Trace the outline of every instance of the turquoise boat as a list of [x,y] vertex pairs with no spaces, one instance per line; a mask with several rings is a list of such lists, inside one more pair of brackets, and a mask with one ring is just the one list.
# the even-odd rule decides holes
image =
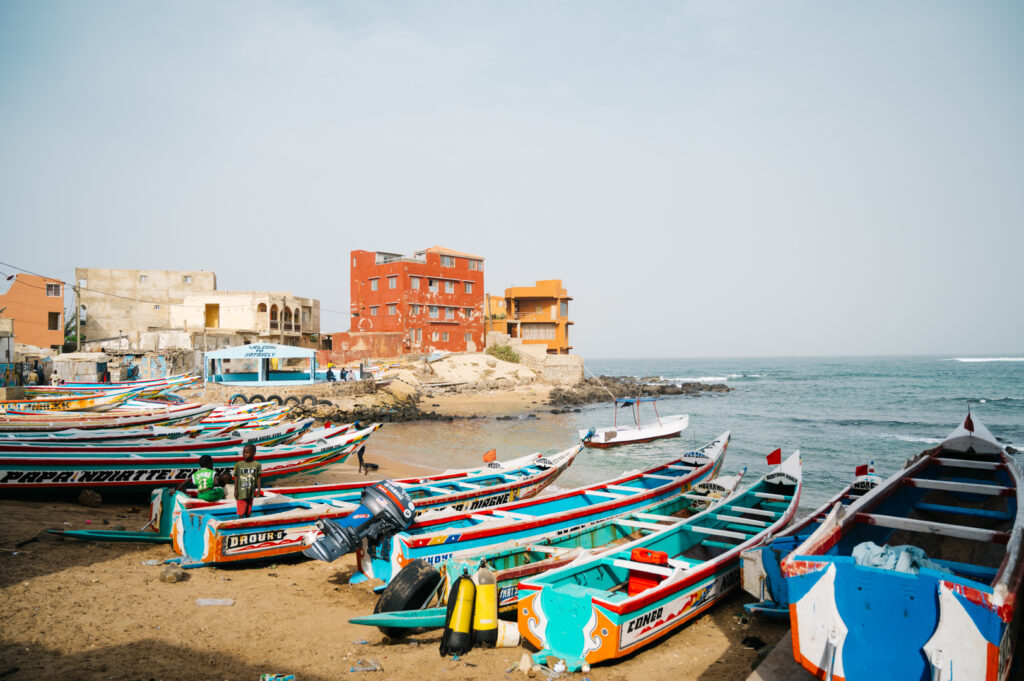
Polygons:
[[[460,513],[443,512],[421,516],[406,530],[363,544],[357,551],[357,572],[350,581],[359,582],[373,577],[388,582],[409,562],[420,558],[433,565],[439,565],[449,559],[473,554],[508,542],[529,541],[559,531],[569,531],[607,518],[641,510],[687,491],[701,481],[718,476],[730,438],[728,432],[699,450],[685,453],[678,459],[608,481],[543,497]],[[334,554],[330,546],[323,550],[315,545],[305,552],[312,557]]]
[[800,452],[795,452],[775,469],[744,492],[723,503],[629,543],[574,561],[566,566],[519,583],[518,619],[520,634],[540,651],[534,659],[542,660],[551,654],[564,660],[569,670],[622,657],[647,646],[695,618],[740,584],[739,559],[741,552],[761,543],[790,523],[797,509],[801,488]]

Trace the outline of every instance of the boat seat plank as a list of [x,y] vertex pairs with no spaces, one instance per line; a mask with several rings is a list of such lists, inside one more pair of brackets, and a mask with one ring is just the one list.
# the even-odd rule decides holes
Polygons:
[[782,495],[764,492],[753,492],[753,496],[758,498],[772,500],[777,501],[788,502],[788,498],[786,496]]
[[678,481],[680,478],[676,476],[669,476],[651,473],[643,475],[644,478],[648,478],[652,479],[670,481]]
[[623,559],[614,559],[612,564],[616,567],[632,570],[661,575],[666,577],[670,576],[674,573],[676,568],[645,563]]
[[709,497],[703,495],[692,493],[684,493],[680,495],[686,499],[702,501],[708,501]]
[[939,457],[934,460],[941,465],[948,467],[994,471],[1004,468],[1003,464],[999,462],[980,461],[957,459]]
[[643,529],[657,531],[663,530],[670,526],[661,524],[637,521],[625,519],[619,519],[615,521],[615,523],[628,528]]
[[483,486],[472,483],[466,482],[455,482],[454,484],[458,485],[461,488],[466,488],[470,490],[476,490],[483,489]]
[[762,521],[748,519],[737,516],[728,515],[723,513],[718,513],[713,516],[720,520],[724,520],[734,524],[747,525],[755,527],[767,527],[769,523]]
[[610,485],[605,485],[604,489],[609,491],[618,492],[623,492],[627,494],[635,494],[641,490],[635,487],[630,487],[619,485]]
[[673,523],[678,523],[683,522],[683,519],[674,516],[670,516],[639,512],[634,514],[634,517],[644,520],[649,520],[657,522]]
[[1009,537],[1009,533],[951,524],[894,516],[866,513],[857,513],[855,517],[857,521],[882,527],[926,533],[984,542],[1007,543]]
[[666,466],[666,468],[676,470],[691,471],[699,466],[692,464],[679,463],[681,464],[673,464]]
[[1011,496],[1015,494],[1015,489],[991,484],[982,484],[918,478],[907,478],[904,483],[908,486],[942,491],[968,493],[998,496]]
[[947,513],[1000,520],[1012,520],[1014,515],[1007,511],[1001,511],[978,509],[973,508],[921,502],[920,502],[914,505],[915,509],[923,511]]
[[574,551],[578,551],[580,549],[578,548],[556,547],[532,544],[528,544],[523,547],[527,550],[542,553],[544,553],[557,556]]
[[586,494],[614,499],[619,499],[623,498],[624,494],[613,493],[601,490],[588,490]]
[[717,528],[711,528],[698,525],[692,525],[687,528],[702,534],[738,539],[744,541],[748,540],[750,536],[739,532],[724,530]]
[[731,544],[714,540],[707,539],[702,542],[705,546],[729,549],[734,548],[737,544]]
[[534,519],[534,516],[529,515],[505,510],[496,509],[490,512],[493,514],[518,520],[527,520]]
[[738,506],[730,506],[728,510],[743,513],[766,516],[774,519],[782,513],[781,511],[774,511]]
[[931,558],[931,560],[959,574],[971,577],[978,577],[985,580],[991,580],[995,578],[998,573],[998,569],[979,565],[971,564],[948,560]]

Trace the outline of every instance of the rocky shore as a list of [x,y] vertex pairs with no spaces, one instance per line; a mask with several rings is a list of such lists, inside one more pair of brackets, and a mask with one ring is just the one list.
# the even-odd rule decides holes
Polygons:
[[731,389],[724,384],[695,383],[691,382],[678,384],[674,383],[654,382],[647,379],[637,379],[633,377],[618,377],[602,376],[584,380],[580,385],[569,388],[556,387],[551,392],[548,399],[549,405],[558,407],[575,406],[635,396],[660,396],[675,395],[698,396],[701,392],[724,393]]

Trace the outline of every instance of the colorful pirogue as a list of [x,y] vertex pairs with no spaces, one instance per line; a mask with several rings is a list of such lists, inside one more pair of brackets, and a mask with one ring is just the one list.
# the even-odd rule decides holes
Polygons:
[[[25,445],[30,450],[20,454],[9,450],[18,445],[4,444],[0,459],[0,489],[107,488],[138,490],[177,484],[183,481],[197,468],[200,454],[209,454],[217,467],[231,466],[241,458],[240,446],[245,442],[264,439],[276,434],[282,437],[301,436],[311,423],[307,420],[285,424],[265,431],[254,431],[250,437],[230,435],[198,438],[192,448],[175,440],[170,445],[161,441],[133,446],[119,441],[116,446],[88,443],[76,449],[53,452],[62,445]],[[311,432],[296,444],[281,444],[257,447],[256,459],[263,464],[262,477],[266,480],[315,470],[327,465],[344,461],[354,449],[354,443],[358,438],[367,436],[380,425],[374,424],[359,431],[345,433],[343,429],[321,429]]]
[[[726,434],[697,451],[689,452],[677,459],[640,472],[628,473],[613,480],[542,497],[468,512],[427,514],[420,517],[407,529],[366,542],[357,549],[357,573],[352,582],[373,578],[389,581],[409,562],[418,558],[436,564],[506,542],[529,540],[562,530],[569,530],[600,520],[645,508],[686,491],[698,482],[716,476],[722,463],[730,434]],[[330,561],[340,556],[339,548],[328,535],[320,539],[305,551],[307,556]]]
[[[209,503],[198,500],[178,500],[173,516],[172,540],[175,550],[183,556],[182,565],[190,567],[268,558],[303,551],[321,537],[317,523],[346,517],[358,508],[361,496],[370,483],[346,483],[335,485],[274,488],[255,502],[252,518],[237,518],[235,506],[232,502]],[[534,454],[501,463],[494,462],[482,468],[441,474],[427,478],[393,482],[414,500],[417,512],[429,512],[433,509],[446,509],[450,512],[463,509],[482,509],[518,499],[529,499],[550,484],[572,463],[582,446],[578,445],[553,455],[545,456]]]
[[[349,619],[353,623],[379,627],[390,638],[398,638],[408,633],[410,629],[443,627],[446,619],[446,602],[451,596],[455,580],[464,573],[474,574],[483,560],[494,573],[497,585],[499,613],[515,614],[518,598],[518,584],[522,581],[567,564],[588,552],[626,543],[666,527],[665,523],[672,523],[728,499],[735,491],[746,469],[736,475],[705,479],[691,488],[644,510],[588,524],[569,531],[556,531],[533,539],[508,542],[445,561],[439,571],[418,561],[407,564],[383,591],[373,614]],[[440,594],[438,607],[428,607],[427,596],[437,590]]]
[[5,414],[0,414],[0,433],[57,431],[71,429],[80,430],[89,430],[189,423],[202,418],[216,409],[216,405],[187,403],[178,405],[155,405],[148,409],[123,412],[114,411],[102,413],[86,412],[40,411],[17,412],[9,411]]
[[795,660],[820,678],[916,681],[999,680],[1008,678],[1020,637],[1020,600],[1024,563],[1021,552],[1024,539],[1024,519],[1020,516],[1021,472],[1005,449],[982,424],[970,416],[937,447],[910,459],[904,468],[850,506],[836,505],[816,530],[781,563],[788,593]]
[[[789,523],[797,509],[801,488],[801,464],[797,451],[751,487],[723,503],[634,541],[575,561],[566,566],[520,583],[518,622],[521,635],[539,650],[534,659],[557,655],[571,671],[588,664],[614,659],[643,648],[704,612],[739,584],[739,553],[762,542]],[[773,452],[768,461],[774,464],[781,453]]]
[[155,396],[159,394],[193,387],[201,381],[201,377],[197,375],[181,374],[162,378],[144,379],[107,383],[68,382],[60,385],[27,386],[24,391],[28,396],[33,397],[67,395],[78,393],[117,391],[127,389],[135,391],[139,397]]

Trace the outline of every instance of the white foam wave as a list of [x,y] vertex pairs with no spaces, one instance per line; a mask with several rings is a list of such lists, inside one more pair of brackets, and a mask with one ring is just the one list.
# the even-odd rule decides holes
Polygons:
[[886,435],[882,437],[886,437],[891,438],[906,442],[920,443],[936,445],[943,442],[943,438],[928,438],[899,435]]
[[702,377],[662,377],[662,380],[666,382],[691,383],[701,383],[724,382],[728,380],[728,376],[704,376]]
[[953,358],[953,361],[968,363],[995,362],[1024,362],[1024,357],[959,357],[957,358]]

